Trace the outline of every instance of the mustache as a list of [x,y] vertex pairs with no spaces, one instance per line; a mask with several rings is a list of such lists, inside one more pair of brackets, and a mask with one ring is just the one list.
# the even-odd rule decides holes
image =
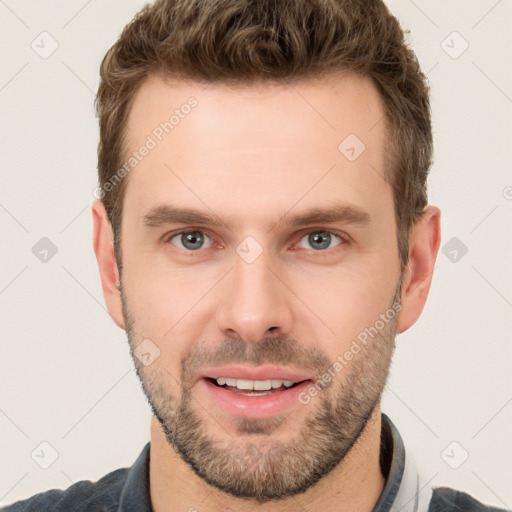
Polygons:
[[285,335],[276,335],[262,338],[259,342],[248,343],[239,338],[226,338],[219,344],[208,348],[198,345],[183,357],[181,364],[182,381],[186,383],[191,382],[195,375],[204,367],[212,367],[229,364],[246,364],[257,365],[270,364],[307,370],[316,375],[320,375],[331,365],[325,353],[316,347],[305,347],[292,337]]

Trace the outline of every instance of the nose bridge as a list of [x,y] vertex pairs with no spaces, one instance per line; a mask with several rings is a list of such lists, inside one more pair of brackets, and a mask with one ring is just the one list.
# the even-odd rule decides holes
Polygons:
[[270,255],[263,251],[255,258],[254,251],[251,258],[247,257],[243,250],[248,248],[241,243],[237,250],[233,262],[233,269],[222,291],[217,312],[218,327],[224,334],[232,337],[236,335],[248,342],[258,342],[262,337],[271,334],[287,334],[291,328],[292,318],[291,305],[284,286],[274,274],[276,270]]

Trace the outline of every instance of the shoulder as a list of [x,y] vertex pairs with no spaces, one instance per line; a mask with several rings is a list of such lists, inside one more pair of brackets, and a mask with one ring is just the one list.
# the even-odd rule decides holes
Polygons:
[[93,511],[112,512],[118,509],[119,497],[129,469],[123,468],[109,473],[96,482],[82,481],[76,483],[64,490],[54,489],[39,493],[27,499],[16,502],[1,509],[1,512],[67,512],[72,510],[76,512],[86,512]]
[[505,509],[500,509],[485,505],[480,502],[467,493],[446,487],[433,488],[432,498],[427,512],[501,512],[505,512]]

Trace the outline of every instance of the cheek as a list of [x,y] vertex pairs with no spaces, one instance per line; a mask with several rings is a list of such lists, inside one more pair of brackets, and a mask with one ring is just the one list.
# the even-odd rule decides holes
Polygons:
[[[342,350],[367,327],[373,325],[380,315],[390,307],[397,284],[398,275],[391,271],[384,272],[385,267],[379,259],[375,258],[372,264],[366,265],[343,266],[320,269],[314,272],[298,272],[293,275],[294,291],[304,305],[297,304],[296,307],[309,309],[314,315],[306,310],[303,312],[318,326],[315,330],[319,335],[322,331],[332,340],[335,357]],[[323,330],[322,323],[329,327]],[[324,336],[318,336],[319,343]]]
[[[123,278],[129,310],[134,322],[132,337],[134,348],[148,338],[158,349],[158,357],[151,365],[143,368],[146,373],[146,377],[163,386],[167,392],[179,393],[180,362],[189,342],[196,339],[200,335],[193,330],[194,324],[190,322],[194,317],[194,310],[189,304],[194,298],[197,303],[197,298],[190,297],[190,288],[183,283],[155,277],[152,272],[141,268],[140,275],[127,272],[126,284]],[[188,294],[182,290],[188,290]]]
[[205,267],[201,270],[194,268],[172,268],[158,261],[160,259],[141,256],[125,262],[123,273],[123,284],[130,312],[134,318],[137,334],[146,337],[153,337],[157,340],[161,339],[164,343],[170,339],[185,335],[189,339],[198,323],[198,316],[202,312],[207,301],[202,300],[219,278],[215,269]]

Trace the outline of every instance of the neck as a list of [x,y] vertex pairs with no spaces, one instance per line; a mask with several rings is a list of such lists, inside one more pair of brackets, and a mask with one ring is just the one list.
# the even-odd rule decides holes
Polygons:
[[150,474],[150,492],[153,512],[167,512],[171,503],[173,510],[201,510],[201,512],[220,512],[228,510],[236,510],[240,512],[281,512],[293,505],[294,510],[311,509],[327,512],[371,512],[383,489],[385,480],[380,470],[379,460],[380,450],[381,418],[380,406],[377,406],[363,433],[342,462],[318,483],[301,494],[281,500],[258,505],[255,501],[234,497],[211,486],[198,477],[173,449],[168,443],[159,423],[154,415],[151,420]]

